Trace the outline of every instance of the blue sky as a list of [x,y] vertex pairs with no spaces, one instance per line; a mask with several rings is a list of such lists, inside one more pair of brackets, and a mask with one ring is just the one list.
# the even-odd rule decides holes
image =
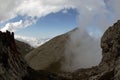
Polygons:
[[[77,28],[77,18],[76,18],[78,15],[77,11],[74,9],[70,9],[68,10],[66,12],[66,10],[62,10],[56,13],[52,13],[44,17],[38,19],[36,23],[31,25],[32,26],[30,26],[26,28],[19,29],[19,30],[15,32],[15,34],[29,37],[42,38],[49,38],[54,37],[61,34],[65,33],[75,28],[76,26]],[[15,18],[10,20],[9,21],[9,22],[14,22],[18,21],[25,18],[23,17],[25,16],[19,16]],[[3,27],[1,26],[5,26],[5,25],[8,21],[6,23],[5,21],[4,23],[0,24],[1,28]],[[65,13],[63,12],[65,11]]]
[[62,11],[56,13],[52,13],[46,16],[41,18],[34,24],[27,28],[20,30],[15,34],[18,34],[23,35],[23,32],[25,36],[33,36],[38,38],[41,37],[51,37],[56,36],[60,34],[62,34],[71,30],[76,27],[77,27],[77,19],[76,21],[77,14],[76,10],[73,9],[69,9],[67,13],[63,13]]

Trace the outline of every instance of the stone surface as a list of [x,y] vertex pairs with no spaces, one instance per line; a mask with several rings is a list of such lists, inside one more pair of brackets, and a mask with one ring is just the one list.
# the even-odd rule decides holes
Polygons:
[[17,50],[14,38],[14,33],[11,34],[11,33],[7,31],[8,32],[4,33],[0,32],[0,51],[1,49],[0,54],[0,80],[22,80],[22,79],[26,74],[27,76],[27,69],[28,65],[27,67],[26,63],[19,52]]

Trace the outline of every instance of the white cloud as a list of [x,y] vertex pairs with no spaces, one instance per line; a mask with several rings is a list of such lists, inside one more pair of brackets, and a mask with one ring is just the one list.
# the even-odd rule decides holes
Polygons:
[[[118,7],[119,7],[119,3],[120,1],[118,0],[107,0],[109,1],[104,0],[73,0],[75,1],[69,0],[51,0],[53,1],[49,0],[3,0],[1,1],[0,2],[0,22],[3,21],[11,19],[17,16],[17,15],[26,16],[24,17],[29,17],[34,20],[34,18],[36,18],[38,19],[51,13],[55,13],[60,11],[63,10],[65,10],[62,12],[66,12],[66,9],[72,8],[76,8],[80,14],[79,19],[80,24],[83,28],[82,29],[94,20],[90,20],[96,15],[101,16],[98,18],[102,18],[101,17],[103,18],[98,22],[102,22],[99,24],[103,30],[104,28],[104,26],[109,26],[105,24],[102,24],[105,22],[109,24],[110,25],[111,25],[108,21],[106,17],[105,18],[104,14],[108,15],[109,14],[113,14],[114,16],[113,20],[118,19],[118,17],[120,13],[120,11]],[[112,12],[108,10],[106,6],[112,7],[110,8],[113,10]],[[27,19],[22,21],[24,22],[22,23],[27,23],[23,21],[31,22],[30,21],[32,20]],[[32,23],[30,23],[26,26],[28,26],[32,25]],[[104,21],[102,20],[104,17]],[[106,3],[104,2],[106,1]],[[102,14],[104,15],[101,15]]]
[[23,3],[17,8],[17,12],[18,11],[20,15],[25,15],[33,17],[37,16],[35,17],[40,17],[45,16],[51,13],[55,13],[65,8],[65,7],[68,8],[72,6],[66,3],[67,2],[69,1],[65,0],[56,0],[58,1],[54,0],[52,1],[50,0],[25,0],[27,1],[23,1]]
[[31,17],[36,17],[41,18],[39,17],[45,16],[51,13],[55,13],[65,8],[69,8],[74,7],[71,3],[68,3],[71,1],[67,0],[56,0],[58,1],[54,0],[52,1],[50,0],[4,0],[0,1],[0,11],[1,9],[0,14],[0,22],[6,20],[11,19],[17,16],[18,15],[22,15],[23,17],[23,15]]
[[17,16],[16,8],[19,6],[17,5],[21,3],[21,0],[0,0],[0,22],[2,22],[13,18]]
[[[25,18],[26,19],[22,20],[22,25],[21,23],[22,27],[21,28],[27,27],[31,25],[37,21],[37,19],[47,15],[51,13],[55,13],[60,11],[64,9],[64,8],[69,9],[67,8],[71,8],[75,7],[71,4],[69,4],[69,0],[56,0],[58,1],[54,0],[55,1],[47,0],[3,0],[5,1],[0,1],[0,22],[3,22],[7,20],[15,18],[18,15],[25,16]],[[10,26],[10,24],[18,23],[16,22],[12,23],[8,23],[6,24],[4,29],[5,31],[6,29],[13,31],[17,31],[15,30],[20,28],[16,28],[16,24],[15,27],[13,24],[10,28],[6,27],[6,26]],[[13,30],[9,29],[12,28],[14,28]]]
[[21,20],[17,22],[13,22],[7,23],[2,29],[1,27],[1,31],[5,32],[7,30],[12,32],[16,32],[17,30],[25,28],[35,23],[36,23],[37,20],[35,19],[26,19],[25,21]]
[[64,14],[68,13],[68,11],[66,9],[62,11]]
[[[24,16],[26,17],[30,17],[32,19],[37,18],[37,19],[47,15],[51,13],[55,13],[60,11],[63,10],[65,10],[62,12],[66,12],[66,9],[72,8],[76,8],[80,14],[80,25],[83,26],[88,25],[91,20],[91,19],[94,15],[99,13],[99,14],[103,13],[103,15],[106,11],[105,4],[103,0],[73,0],[75,1],[69,0],[51,0],[53,1],[49,0],[9,0],[11,1],[5,0],[3,2],[2,0],[0,4],[4,5],[4,7],[0,9],[4,11],[1,11],[1,14],[4,19],[0,20],[1,21],[5,20],[6,19],[10,19],[16,17],[18,15]],[[29,22],[32,20],[26,19],[28,20],[24,20]],[[6,1],[8,1],[7,3],[6,5],[5,3]],[[27,23],[25,22],[23,21],[23,23]],[[30,26],[32,24],[31,22]],[[11,4],[13,5],[10,5]],[[29,24],[28,25],[29,27]]]
[[37,39],[33,37],[29,37],[17,35],[15,35],[15,39],[16,39],[23,42],[27,43],[33,47],[37,47],[41,45],[51,39],[48,38],[45,38]]
[[0,30],[4,32],[7,30],[12,31],[10,32],[14,32],[18,29],[22,28],[23,27],[23,23],[22,25],[23,21],[21,19],[20,21],[12,23],[8,23]]
[[[94,14],[99,14],[97,13],[102,14],[100,13],[105,14],[108,10],[106,8],[106,3],[110,4],[108,6],[112,8],[115,12],[113,13],[117,13],[115,14],[119,15],[120,11],[118,7],[119,7],[119,3],[120,1],[118,0],[110,0],[106,1],[106,2],[105,4],[104,0],[73,0],[75,1],[69,0],[51,0],[53,1],[49,0],[1,0],[0,3],[0,22],[6,20],[11,19],[17,16],[18,15],[29,17],[35,18],[33,17],[35,17],[39,18],[47,15],[51,13],[55,13],[60,11],[60,10],[72,8],[76,8],[80,14],[81,15],[83,15],[81,16],[80,17],[84,16],[83,17],[87,14],[88,16],[85,17],[87,17],[90,17],[90,14],[92,18]],[[82,19],[83,23],[86,18]],[[88,19],[87,21],[89,21]]]

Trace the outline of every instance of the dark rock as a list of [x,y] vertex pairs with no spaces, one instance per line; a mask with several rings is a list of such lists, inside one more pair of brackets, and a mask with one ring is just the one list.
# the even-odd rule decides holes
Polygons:
[[0,51],[1,49],[0,54],[0,80],[21,80],[23,76],[25,76],[27,73],[28,75],[27,70],[28,65],[27,67],[26,63],[19,52],[17,50],[14,38],[14,33],[11,34],[10,32],[6,31],[6,33],[2,32],[4,33],[0,32]]

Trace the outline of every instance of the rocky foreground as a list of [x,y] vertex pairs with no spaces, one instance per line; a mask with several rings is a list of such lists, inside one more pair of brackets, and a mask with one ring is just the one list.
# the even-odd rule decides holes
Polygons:
[[27,64],[22,56],[18,51],[16,47],[16,44],[14,38],[14,34],[7,31],[8,32],[4,33],[0,32],[0,80],[120,80],[120,21],[119,21],[116,23],[106,31],[102,37],[101,42],[102,53],[103,57],[101,63],[97,66],[91,67],[93,68],[84,69],[80,69],[72,73],[59,73],[55,74],[47,71],[36,71],[30,68]]

